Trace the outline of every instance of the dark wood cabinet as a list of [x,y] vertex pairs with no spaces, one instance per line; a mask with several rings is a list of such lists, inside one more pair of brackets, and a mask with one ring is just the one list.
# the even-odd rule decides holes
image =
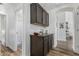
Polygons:
[[46,19],[46,26],[49,26],[49,14],[47,12],[46,16],[47,14]]
[[34,4],[31,4],[30,8],[31,12],[30,11],[31,15],[30,13],[31,17],[31,23],[36,23],[37,21],[37,11],[36,13],[37,9],[36,6],[38,5]]
[[45,11],[43,11],[43,25],[45,26],[49,26],[49,16],[47,12]]
[[50,37],[46,36],[44,38],[44,55],[47,55],[49,51],[49,38]]
[[[52,48],[54,44],[54,39],[53,41],[54,35],[49,35],[49,50],[52,49]],[[53,42],[53,43],[52,44],[52,42]]]
[[52,49],[52,45],[53,41],[52,42],[53,38],[53,35],[51,34],[49,35],[42,36],[30,35],[30,42],[31,40],[30,44],[31,42],[30,46],[31,44],[30,48],[31,52],[31,56],[40,56],[47,55],[50,49]]
[[44,26],[49,26],[49,16],[48,18],[49,14],[42,8],[44,7],[42,7],[37,3],[33,3],[30,5],[30,9],[31,13],[30,11],[31,17],[31,24],[34,24]]
[[43,10],[41,6],[37,4],[37,22],[38,24],[42,24],[43,17],[43,13],[42,15],[43,11]]
[[36,36],[35,35],[31,35],[31,55],[34,56],[42,56],[43,55],[42,51],[43,53],[43,48],[42,50],[43,46],[43,44],[42,46],[43,42],[42,37]]
[[43,11],[43,25],[46,25],[46,20],[47,16],[46,18],[46,13],[47,12]]

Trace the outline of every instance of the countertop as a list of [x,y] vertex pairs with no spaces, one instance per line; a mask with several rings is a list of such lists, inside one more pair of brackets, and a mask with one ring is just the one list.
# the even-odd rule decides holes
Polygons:
[[[44,34],[40,35],[34,35],[36,36],[40,36],[45,37],[43,36],[54,35],[52,34]],[[30,34],[33,35],[35,34]]]

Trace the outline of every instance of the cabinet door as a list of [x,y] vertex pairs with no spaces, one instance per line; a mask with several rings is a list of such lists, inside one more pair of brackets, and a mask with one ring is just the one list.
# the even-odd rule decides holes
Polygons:
[[47,12],[46,16],[47,20],[46,18],[46,25],[49,26],[49,14]]
[[43,9],[43,25],[45,26],[46,25],[46,21],[47,17],[46,18],[46,13]]
[[37,11],[36,13],[37,9],[37,5],[33,3],[30,5],[30,9],[31,13],[30,11],[31,15],[31,24],[34,23],[38,22],[37,21]]
[[42,7],[38,4],[37,7],[37,22],[38,24],[42,24],[43,20],[43,11]]
[[43,24],[44,26],[48,26],[49,24],[49,16],[47,12],[43,10]]
[[49,41],[48,39],[50,38],[47,36],[45,37],[44,38],[44,55],[47,55],[49,50],[49,43],[48,45]]
[[53,35],[49,35],[49,50],[52,49],[53,43],[54,45],[53,40]]
[[43,41],[42,37],[33,35],[32,37],[31,35],[31,55],[34,56],[43,56]]

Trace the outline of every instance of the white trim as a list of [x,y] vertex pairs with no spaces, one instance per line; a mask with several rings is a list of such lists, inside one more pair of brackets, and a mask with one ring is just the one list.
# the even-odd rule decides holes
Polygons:
[[[24,44],[24,19],[22,17],[23,23],[23,36],[22,43],[22,55],[26,55],[24,54],[25,50],[24,52],[25,47],[23,47],[24,46],[23,42]],[[19,8],[15,10],[15,13],[18,13],[16,12],[22,10],[23,13],[23,9],[21,8]]]
[[72,51],[79,54],[79,50],[74,50]]
[[6,13],[0,11],[1,16],[2,15],[6,15]]

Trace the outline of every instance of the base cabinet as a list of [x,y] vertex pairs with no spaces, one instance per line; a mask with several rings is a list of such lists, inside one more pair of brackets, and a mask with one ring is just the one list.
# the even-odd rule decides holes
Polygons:
[[52,45],[53,41],[52,43],[53,39],[53,34],[50,35],[42,36],[30,35],[30,46],[31,54],[30,52],[31,56],[43,56],[47,55],[50,49],[52,49]]
[[44,55],[47,55],[49,51],[49,37],[47,36],[45,37],[44,38]]

